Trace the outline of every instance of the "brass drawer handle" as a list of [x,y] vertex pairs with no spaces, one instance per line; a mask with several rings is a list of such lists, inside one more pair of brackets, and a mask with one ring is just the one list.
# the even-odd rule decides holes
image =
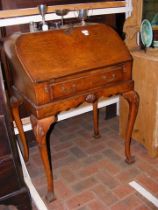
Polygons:
[[105,81],[107,78],[105,75],[101,77],[104,79]]
[[75,92],[76,92],[76,84],[72,84],[72,91]]
[[108,79],[110,80],[108,81],[112,81],[115,80],[116,76],[116,74],[112,74],[112,77]]
[[62,92],[67,94],[72,92],[76,92],[76,84],[71,84],[73,85],[69,87],[71,88],[65,87],[63,84],[61,88]]
[[68,89],[66,88],[65,88],[64,84],[61,88],[63,93],[68,93]]
[[65,91],[65,87],[63,85],[61,88],[63,92]]
[[112,74],[112,77],[113,79],[117,77],[116,76],[115,74]]

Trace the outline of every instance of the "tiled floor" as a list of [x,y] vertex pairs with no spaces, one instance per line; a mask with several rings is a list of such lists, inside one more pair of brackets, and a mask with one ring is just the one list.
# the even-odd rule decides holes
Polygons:
[[[132,152],[136,158],[136,162],[131,165],[127,165],[124,161],[124,144],[122,139],[119,135],[118,123],[119,119],[116,117],[109,120],[104,120],[104,112],[100,111],[100,129],[101,139],[94,139],[93,136],[92,113],[89,113],[60,122],[56,124],[54,129],[51,133],[50,142],[52,154],[54,177],[56,199],[53,203],[47,204],[49,210],[150,210],[156,210],[157,208],[129,186],[128,182],[135,180],[153,194],[158,197],[158,158],[156,159],[149,157],[144,147],[136,142],[132,141]],[[30,152],[30,160],[27,166],[34,184],[42,197],[43,199],[46,192],[46,181],[39,154],[38,147],[33,147]]]

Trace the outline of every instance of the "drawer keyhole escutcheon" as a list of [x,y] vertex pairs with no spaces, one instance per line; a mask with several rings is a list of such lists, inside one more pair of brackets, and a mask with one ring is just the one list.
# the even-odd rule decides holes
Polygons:
[[62,89],[62,92],[67,93],[69,91],[65,88],[64,84],[61,89]]

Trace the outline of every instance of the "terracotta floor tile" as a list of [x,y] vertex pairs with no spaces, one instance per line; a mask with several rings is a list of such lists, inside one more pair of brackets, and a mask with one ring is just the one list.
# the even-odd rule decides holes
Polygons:
[[158,183],[149,176],[145,175],[147,174],[143,174],[138,177],[137,178],[139,184],[142,184],[143,187],[147,189],[145,190],[149,190],[150,192],[155,194],[158,193]]
[[82,206],[84,207],[80,207],[75,210],[89,210],[91,209],[87,206]]
[[116,163],[115,165],[112,161],[108,160],[102,160],[103,164],[102,166],[100,163],[102,161],[98,162],[98,166],[102,168],[103,171],[107,171],[107,172],[111,174],[109,175],[115,175],[119,173],[120,171],[119,165],[118,167]]
[[95,186],[92,190],[95,194],[95,196],[99,199],[105,204],[106,204],[107,207],[117,202],[118,200],[116,196],[108,189],[107,188],[106,186],[102,185],[97,185],[99,186]]
[[76,158],[83,158],[87,156],[88,155],[79,148],[80,147],[75,146],[73,147],[69,150]]
[[83,205],[86,205],[87,202],[89,202],[94,199],[94,196],[92,192],[84,192],[80,194],[78,194],[76,195],[67,201],[67,205],[69,209],[74,209]]
[[142,204],[148,207],[148,209],[153,210],[157,210],[158,208],[158,207],[157,207],[154,205],[144,197],[140,194],[139,193],[135,193],[135,195],[144,203]]
[[136,208],[135,210],[150,210],[152,209],[148,207],[144,204],[142,204],[142,205]]
[[138,199],[137,196],[133,195],[131,195],[126,198],[122,200],[112,207],[111,210],[122,210],[120,209],[125,210],[129,209],[127,210],[133,210],[137,208],[142,203],[141,200]]
[[89,154],[93,155],[94,154],[100,152],[105,149],[105,145],[102,143],[98,143],[98,145],[94,145],[86,150],[86,153]]
[[65,210],[64,205],[59,199],[58,199],[54,201],[47,205],[47,206],[49,209],[58,210]]
[[67,186],[63,181],[64,180],[59,179],[58,180],[54,182],[54,186],[56,190],[56,194],[57,198],[58,199],[62,198],[64,200],[70,198],[73,194],[70,188],[70,187]]
[[93,163],[92,164],[88,164],[90,165],[84,167],[84,168],[79,171],[80,178],[81,177],[85,177],[93,175],[98,172],[98,168],[97,164]]
[[117,187],[119,184],[119,183],[116,178],[110,175],[109,173],[105,172],[100,172],[100,174],[99,172],[97,176],[96,176],[99,181],[105,185],[108,189],[112,189]]
[[135,192],[135,191],[132,187],[127,184],[123,184],[121,185],[120,185],[116,188],[113,190],[113,193],[120,199],[122,199]]
[[138,176],[140,172],[136,167],[132,166],[130,166],[132,167],[121,172],[119,172],[121,173],[117,175],[117,179],[122,183],[127,183],[133,180]]
[[104,205],[103,204],[101,201],[97,200],[98,201],[95,200],[88,204],[88,206],[89,206],[91,210],[108,210],[108,207]]
[[107,148],[103,153],[105,157],[106,158],[115,163],[116,164],[121,163],[119,162],[123,161],[120,153],[120,155],[119,155],[114,151],[110,148]]
[[158,168],[157,168],[153,165],[146,164],[148,163],[144,161],[137,161],[136,164],[137,168],[138,168],[144,172],[151,178],[154,180],[157,180],[158,182]]
[[[108,120],[104,120],[104,110],[101,110],[99,122],[100,124],[101,139],[93,139],[93,121],[91,112],[69,119],[60,122],[56,124],[50,136],[51,155],[53,168],[55,188],[55,192],[57,200],[47,205],[49,210],[156,210],[156,207],[138,193],[132,188],[128,184],[129,181],[137,181],[153,193],[153,194],[158,196],[158,158],[150,158],[145,148],[135,141],[132,141],[131,149],[132,153],[136,155],[136,162],[131,165],[125,164],[124,147],[124,141],[118,134],[118,125],[119,121],[118,117]],[[27,166],[34,184],[42,197],[44,199],[47,189],[45,176],[37,145],[30,149],[30,160]]]
[[89,177],[76,183],[72,186],[73,191],[78,193],[82,191],[87,190],[91,188],[98,183],[97,179],[93,177]]
[[76,181],[77,180],[77,176],[76,178],[74,171],[73,173],[73,170],[66,166],[66,167],[61,168],[60,172],[61,176],[65,181],[65,182],[72,183]]

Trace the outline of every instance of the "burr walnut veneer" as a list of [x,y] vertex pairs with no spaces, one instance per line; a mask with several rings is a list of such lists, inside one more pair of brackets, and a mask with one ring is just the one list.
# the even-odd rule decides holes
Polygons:
[[92,24],[90,25],[80,26],[67,29],[63,29],[51,31],[43,32],[20,34],[11,36],[4,44],[4,49],[6,56],[9,70],[13,80],[10,83],[12,90],[11,102],[13,115],[19,129],[24,148],[24,154],[26,161],[28,158],[28,151],[19,115],[19,106],[22,102],[30,112],[30,117],[35,136],[38,143],[47,178],[48,190],[47,198],[50,202],[54,197],[53,176],[49,162],[46,139],[47,132],[51,124],[55,122],[56,116],[59,112],[64,111],[77,106],[85,101],[93,104],[94,128],[95,135],[98,135],[97,101],[101,97],[109,97],[120,93],[129,103],[129,118],[127,126],[125,141],[125,153],[127,162],[131,164],[134,160],[131,155],[130,150],[130,139],[133,126],[137,112],[138,104],[138,97],[134,89],[134,83],[132,79],[132,59],[124,43],[113,29],[107,26],[100,24]]

